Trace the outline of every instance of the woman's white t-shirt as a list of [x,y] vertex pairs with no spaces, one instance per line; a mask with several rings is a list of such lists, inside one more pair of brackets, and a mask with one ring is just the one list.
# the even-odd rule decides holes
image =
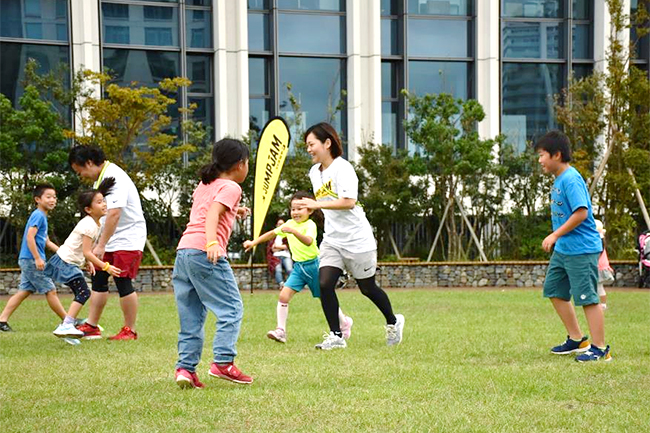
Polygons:
[[[341,210],[322,209],[325,216],[325,228],[323,241],[333,246],[344,249],[353,253],[362,253],[376,250],[376,243],[372,229],[362,208],[357,204],[353,209]],[[331,201],[341,198],[349,198],[357,200],[358,196],[358,178],[351,164],[341,157],[336,157],[328,168],[321,171],[321,163],[314,165],[310,170],[309,175],[317,201]]]
[[63,245],[61,245],[56,254],[65,262],[79,267],[83,267],[86,261],[83,252],[83,240],[84,236],[91,238],[94,244],[99,239],[100,227],[91,216],[87,216],[80,220],[66,240]]

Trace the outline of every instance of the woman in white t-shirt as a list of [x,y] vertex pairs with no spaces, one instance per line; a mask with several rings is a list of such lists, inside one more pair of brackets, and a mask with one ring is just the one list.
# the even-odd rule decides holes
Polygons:
[[[273,244],[271,248],[273,252],[273,256],[277,258],[280,262],[275,266],[274,273],[276,283],[283,287],[286,280],[290,275],[293,269],[293,262],[289,248],[285,241],[285,237],[277,236],[272,240]],[[276,224],[276,228],[281,226],[286,222],[280,218]],[[284,278],[284,274],[286,274],[286,278]]]
[[377,262],[377,248],[372,229],[362,208],[357,204],[358,192],[358,178],[351,164],[342,157],[342,145],[336,130],[329,124],[324,122],[311,126],[304,135],[308,151],[314,163],[309,173],[316,200],[302,199],[300,204],[312,210],[321,209],[325,216],[325,228],[323,240],[320,246],[320,272],[321,304],[330,329],[323,342],[315,348],[326,350],[346,347],[346,342],[342,337],[338,313],[339,304],[335,291],[335,286],[344,269],[354,277],[362,293],[374,303],[386,318],[386,337],[388,346],[401,343],[405,318],[400,314],[393,314],[391,303],[386,293],[376,284],[375,277]]
[[75,327],[75,322],[79,312],[90,296],[90,292],[81,269],[85,267],[89,273],[94,274],[94,266],[114,276],[119,275],[121,270],[110,264],[99,259],[93,252],[93,247],[100,235],[100,219],[107,214],[107,206],[104,197],[109,194],[115,184],[115,178],[109,177],[104,179],[97,188],[83,192],[79,195],[78,202],[81,213],[85,215],[77,224],[64,243],[48,261],[44,270],[45,275],[54,281],[69,286],[75,296],[63,322],[53,332],[55,336],[63,338],[81,338],[84,333]]

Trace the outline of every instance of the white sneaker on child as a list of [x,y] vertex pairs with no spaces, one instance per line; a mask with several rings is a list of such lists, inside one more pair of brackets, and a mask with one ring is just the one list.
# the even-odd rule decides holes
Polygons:
[[283,329],[279,328],[270,331],[266,334],[268,338],[276,341],[282,343],[286,343],[286,333]]
[[60,338],[79,338],[83,337],[84,333],[75,327],[74,323],[61,323],[53,332],[54,335]]

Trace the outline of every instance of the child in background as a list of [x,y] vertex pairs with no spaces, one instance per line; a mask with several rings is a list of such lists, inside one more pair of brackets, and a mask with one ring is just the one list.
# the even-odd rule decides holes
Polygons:
[[600,300],[600,304],[604,312],[607,308],[607,295],[603,284],[610,284],[615,280],[614,276],[614,272],[610,265],[606,250],[605,239],[605,235],[606,231],[602,222],[599,219],[595,220],[596,226],[603,244],[603,250],[599,258],[598,265],[599,276],[597,289]]
[[53,186],[48,184],[40,184],[35,187],[33,194],[37,207],[30,216],[25,227],[20,250],[18,263],[21,270],[18,292],[9,299],[0,317],[0,332],[8,332],[13,330],[8,323],[9,318],[25,299],[33,293],[45,294],[49,306],[62,320],[65,316],[65,311],[58,297],[54,283],[50,278],[46,277],[43,271],[45,267],[45,246],[55,253],[58,248],[48,237],[48,225],[47,218],[49,213],[56,205],[57,201],[56,192]]
[[[276,237],[280,238],[284,237],[288,238],[290,249],[294,263],[294,268],[281,290],[277,307],[277,328],[268,332],[267,337],[281,343],[286,343],[286,324],[288,313],[288,305],[293,296],[307,285],[315,298],[320,298],[319,271],[319,250],[316,243],[317,225],[309,218],[313,212],[305,207],[299,206],[297,201],[306,198],[314,199],[311,194],[300,191],[293,195],[290,201],[292,219],[273,230],[269,231],[252,241],[248,240],[243,243],[246,252],[261,243],[270,241]],[[341,330],[345,340],[350,337],[353,320],[342,312],[339,307],[339,319],[341,323]]]
[[233,363],[237,354],[236,345],[243,315],[243,304],[234,274],[226,258],[228,243],[236,215],[241,218],[250,212],[247,208],[239,207],[242,191],[239,185],[244,181],[248,173],[249,150],[240,140],[224,139],[214,144],[211,163],[203,167],[199,173],[201,181],[193,193],[191,213],[187,227],[179,243],[172,277],[180,324],[178,339],[178,361],[176,365],[175,381],[182,388],[204,388],[196,373],[196,368],[201,358],[204,336],[204,327],[207,311],[213,312],[217,318],[216,331],[213,343],[213,361],[208,375],[243,384],[253,383],[253,378],[241,372]]
[[62,338],[82,338],[85,334],[75,326],[77,315],[90,296],[90,292],[81,268],[86,268],[89,273],[94,274],[95,266],[114,276],[119,276],[121,270],[110,264],[101,260],[93,254],[93,247],[99,236],[100,230],[100,219],[107,214],[107,205],[104,197],[109,194],[115,183],[115,178],[109,177],[102,181],[98,188],[83,192],[79,195],[78,202],[81,214],[85,215],[77,224],[62,246],[58,250],[55,255],[51,257],[46,266],[44,272],[52,280],[70,287],[75,296],[63,321],[53,332],[55,336]]

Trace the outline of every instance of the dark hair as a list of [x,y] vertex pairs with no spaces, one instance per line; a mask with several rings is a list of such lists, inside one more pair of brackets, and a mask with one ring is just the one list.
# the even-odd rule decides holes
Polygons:
[[50,184],[42,183],[44,184],[40,184],[36,185],[33,191],[33,198],[39,198],[43,195],[45,191],[50,189],[56,191],[54,187]]
[[83,166],[89,161],[93,162],[96,165],[100,165],[105,162],[106,159],[103,150],[99,147],[95,145],[79,145],[72,148],[69,153],[68,160],[69,165],[72,166],[72,164]]
[[223,173],[227,172],[238,163],[249,159],[249,150],[247,146],[239,140],[226,138],[219,141],[214,144],[212,152],[212,162],[204,166],[200,169],[198,174],[204,184],[209,184],[215,180]]
[[115,185],[115,178],[111,177],[106,177],[100,184],[97,188],[81,192],[78,197],[78,206],[83,217],[87,214],[85,210],[86,207],[90,207],[97,194],[101,194],[105,197],[111,192]]
[[568,163],[572,160],[571,154],[570,141],[566,134],[558,130],[552,130],[547,133],[536,142],[534,146],[534,151],[542,150],[547,152],[552,156],[560,152],[562,162]]
[[330,153],[333,159],[342,155],[343,151],[340,139],[334,127],[328,123],[324,122],[321,122],[310,127],[304,134],[304,139],[306,142],[308,135],[313,134],[320,141],[324,143],[328,138],[331,142]]
[[[296,191],[291,197],[289,201],[289,207],[291,207],[291,203],[295,200],[299,200],[301,199],[308,198],[313,200],[314,196],[310,193],[305,191]],[[324,220],[324,215],[320,209],[312,210],[311,217],[312,219],[316,220],[317,223],[321,224]]]

